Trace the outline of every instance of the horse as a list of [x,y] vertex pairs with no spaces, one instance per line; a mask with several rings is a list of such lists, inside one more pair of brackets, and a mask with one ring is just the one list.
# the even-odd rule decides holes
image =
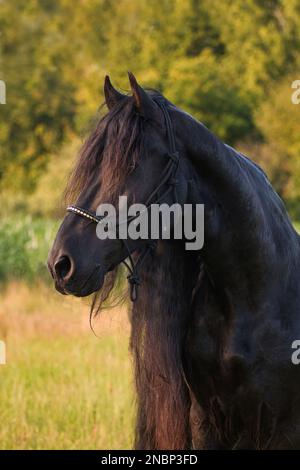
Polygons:
[[[83,297],[94,293],[92,315],[97,315],[102,305],[110,296],[119,277],[118,266],[130,258],[129,277],[132,297],[130,350],[133,356],[136,397],[135,449],[287,449],[300,448],[300,421],[299,370],[291,360],[293,340],[300,338],[300,242],[283,203],[261,168],[248,157],[224,143],[200,122],[173,104],[156,90],[143,88],[129,72],[131,93],[125,94],[115,89],[107,75],[104,84],[104,94],[108,112],[100,118],[82,148],[66,189],[66,199],[77,205],[70,205],[57,234],[48,258],[48,266],[59,293]],[[133,202],[148,203],[148,209],[155,199],[170,205],[176,200],[180,206],[204,204],[204,246],[196,251],[187,250],[183,239],[158,239],[151,247],[151,240],[137,239],[100,239],[96,236],[97,208],[103,202],[114,204],[123,193]]]

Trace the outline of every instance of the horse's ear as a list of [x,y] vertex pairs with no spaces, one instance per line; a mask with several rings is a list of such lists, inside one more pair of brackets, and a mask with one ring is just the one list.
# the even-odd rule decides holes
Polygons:
[[135,105],[138,110],[140,114],[146,118],[153,118],[157,113],[157,107],[149,95],[145,91],[138,83],[134,75],[130,72],[128,72],[128,75],[134,100],[135,101]]
[[112,85],[110,79],[108,75],[105,76],[104,87],[104,91],[105,101],[108,108],[110,110],[119,102],[125,98],[127,96],[117,91]]

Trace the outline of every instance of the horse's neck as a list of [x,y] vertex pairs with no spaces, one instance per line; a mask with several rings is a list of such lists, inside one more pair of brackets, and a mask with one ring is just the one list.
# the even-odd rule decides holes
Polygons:
[[[219,140],[204,126],[188,116],[182,115],[180,124],[184,128],[182,133],[186,152],[194,177],[190,183],[189,202],[205,204],[205,240],[202,252],[204,263],[211,275],[220,285],[225,286],[235,294],[239,292],[241,297],[250,296],[253,300],[253,291],[259,297],[270,285],[271,280],[277,281],[274,273],[279,272],[290,264],[290,260],[299,255],[299,244],[297,236],[292,227],[281,200],[271,186],[262,170],[249,160]],[[285,251],[285,259],[281,256]]]

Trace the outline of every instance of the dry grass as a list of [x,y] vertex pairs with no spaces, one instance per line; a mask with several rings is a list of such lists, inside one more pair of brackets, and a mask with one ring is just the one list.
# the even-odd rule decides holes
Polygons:
[[0,339],[5,340],[7,351],[7,364],[0,367],[1,382],[0,393],[0,449],[37,449],[130,448],[132,443],[133,413],[132,374],[128,346],[129,326],[125,309],[117,309],[105,312],[95,325],[99,338],[94,337],[90,329],[88,319],[89,310],[87,304],[78,299],[60,296],[43,284],[36,284],[30,287],[21,281],[9,284],[0,294]]
[[[11,282],[0,291],[0,331],[3,339],[10,337],[14,337],[27,339],[33,336],[46,337],[50,334],[54,336],[75,336],[85,334],[92,335],[89,323],[89,309],[90,299],[85,300],[67,296],[62,296],[46,285],[42,282],[36,283],[32,286],[26,283],[17,282]],[[98,318],[94,322],[94,326],[97,334],[100,338],[108,334],[129,334],[129,324],[126,309],[125,307],[120,307],[110,310],[104,310]]]

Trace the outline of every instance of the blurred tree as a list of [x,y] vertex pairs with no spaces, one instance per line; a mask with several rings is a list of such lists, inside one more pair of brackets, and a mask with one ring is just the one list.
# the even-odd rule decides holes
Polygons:
[[259,160],[269,173],[276,187],[285,199],[289,200],[300,201],[300,134],[299,130],[300,122],[300,105],[293,104],[291,98],[293,90],[291,86],[294,79],[294,74],[285,77],[282,81],[273,84],[268,95],[268,98],[257,111],[255,115],[257,125],[261,131],[264,141],[259,153]]
[[69,39],[64,34],[64,23],[71,13],[66,1],[41,1],[33,0],[26,2],[15,0],[14,2],[2,1],[0,18],[1,38],[1,76],[7,84],[7,104],[0,107],[0,117],[1,121],[0,134],[1,145],[0,150],[0,183],[17,189],[21,187],[30,190],[33,183],[46,166],[48,155],[61,144],[73,126],[76,110],[74,95],[76,83],[71,72],[72,66],[69,53],[71,44]]
[[[0,78],[7,82],[7,105],[0,106],[0,184],[16,191],[24,190],[32,191],[42,174],[47,171],[48,162],[56,159],[60,148],[86,129],[103,99],[102,88],[104,75],[109,72],[115,85],[128,90],[127,70],[132,70],[143,85],[159,89],[176,104],[194,114],[228,143],[251,141],[269,168],[276,184],[287,198],[297,197],[297,173],[298,157],[296,116],[300,107],[292,108],[287,94],[291,80],[299,79],[300,55],[300,0],[221,0],[95,0],[29,0],[25,3],[21,0],[0,0]],[[288,162],[283,157],[283,148],[288,148]],[[56,165],[49,164],[50,174]],[[276,146],[276,152],[270,152],[271,146]]]

